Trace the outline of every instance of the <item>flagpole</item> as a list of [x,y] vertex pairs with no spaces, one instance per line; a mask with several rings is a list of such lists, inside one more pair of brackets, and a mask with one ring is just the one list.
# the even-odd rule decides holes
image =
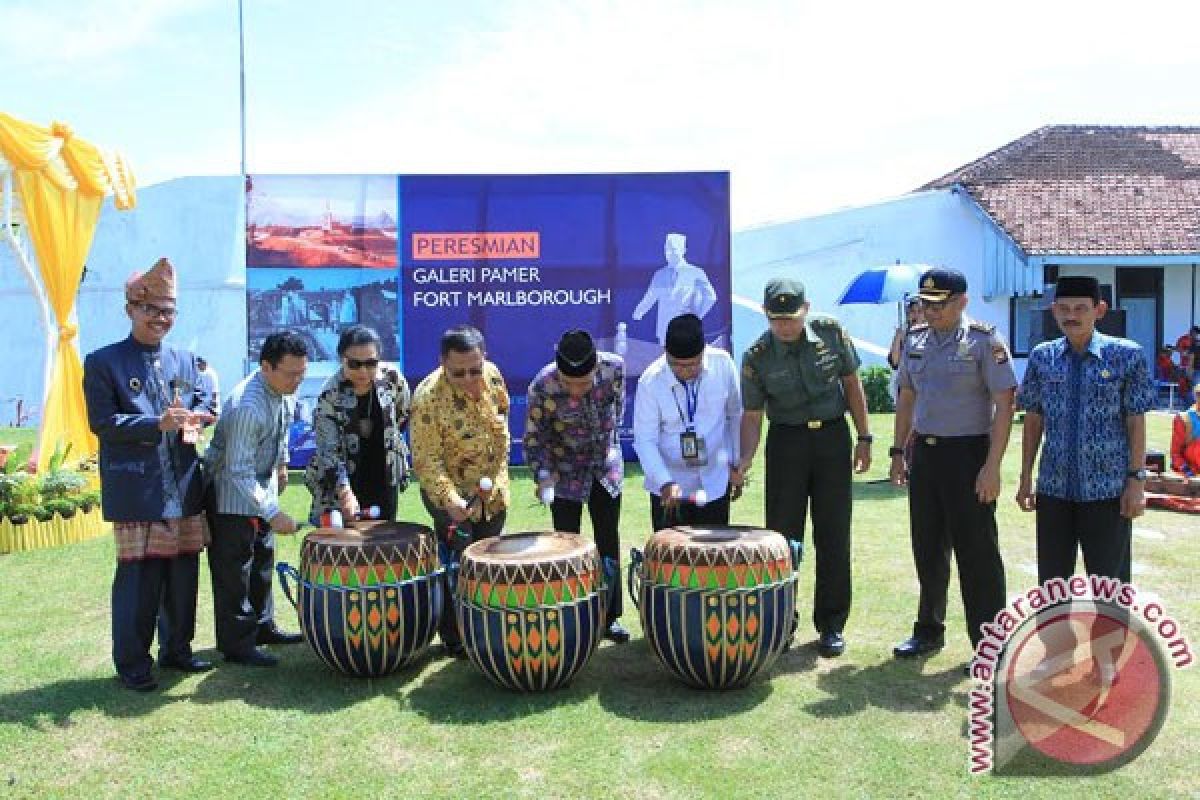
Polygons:
[[246,93],[245,70],[244,23],[243,0],[238,0],[239,63],[240,105],[240,164],[242,177],[245,178],[247,173],[246,164]]

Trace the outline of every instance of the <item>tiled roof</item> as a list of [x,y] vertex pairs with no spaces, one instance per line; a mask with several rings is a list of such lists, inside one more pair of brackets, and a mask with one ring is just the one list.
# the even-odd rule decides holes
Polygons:
[[1200,128],[1163,127],[1045,126],[920,188],[929,189],[961,185],[1027,254],[1127,255],[1200,254]]

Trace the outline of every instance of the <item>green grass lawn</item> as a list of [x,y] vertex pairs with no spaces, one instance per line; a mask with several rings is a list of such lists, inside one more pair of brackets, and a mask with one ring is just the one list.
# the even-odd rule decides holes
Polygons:
[[[109,656],[109,592],[115,550],[109,537],[66,549],[0,556],[0,796],[363,797],[891,797],[1200,797],[1195,755],[1200,729],[1200,669],[1173,673],[1173,704],[1158,740],[1134,763],[1102,777],[968,777],[965,737],[967,681],[960,669],[969,656],[955,578],[946,649],[924,662],[896,662],[890,648],[909,633],[917,589],[908,542],[906,501],[903,492],[873,481],[885,476],[891,418],[875,417],[877,463],[855,483],[854,536],[855,597],[845,656],[831,661],[817,658],[811,628],[812,559],[802,565],[799,642],[761,679],[741,691],[703,692],[680,685],[655,662],[630,603],[625,618],[635,638],[624,646],[605,642],[570,687],[543,695],[517,695],[493,687],[467,663],[429,655],[407,670],[381,680],[351,679],[330,671],[305,645],[275,649],[284,659],[273,671],[224,665],[200,677],[165,673],[160,691],[145,696],[117,688]],[[1134,576],[1141,589],[1155,591],[1195,644],[1200,643],[1200,595],[1188,588],[1200,551],[1195,518],[1152,511],[1136,523]],[[1011,595],[1034,583],[1033,519],[1013,504],[1020,426],[1008,454],[999,520]],[[648,500],[631,469],[622,515],[624,547],[641,546],[649,534]],[[509,529],[539,530],[549,527],[548,511],[534,506],[529,475],[517,471]],[[202,567],[197,651],[213,657],[211,598],[206,569]],[[735,522],[762,524],[761,474],[734,512]],[[284,504],[303,518],[309,500],[296,473]],[[401,519],[426,522],[415,489],[402,496]],[[1167,417],[1151,417],[1151,444],[1165,450],[1169,433]],[[280,539],[279,559],[297,564],[300,538]],[[285,628],[297,629],[295,615],[277,590],[278,618]]]

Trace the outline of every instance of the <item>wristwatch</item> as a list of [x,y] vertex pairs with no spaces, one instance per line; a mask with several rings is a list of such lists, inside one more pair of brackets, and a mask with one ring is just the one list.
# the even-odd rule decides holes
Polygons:
[[874,438],[873,435],[868,433],[869,434],[860,434],[857,438],[857,442],[861,444],[864,443],[869,444],[873,443]]
[[894,446],[889,448],[888,453],[889,457],[902,456],[905,454],[904,448]]
[[1126,476],[1129,479],[1133,479],[1144,482],[1147,480],[1148,472],[1144,467],[1139,469],[1127,471]]

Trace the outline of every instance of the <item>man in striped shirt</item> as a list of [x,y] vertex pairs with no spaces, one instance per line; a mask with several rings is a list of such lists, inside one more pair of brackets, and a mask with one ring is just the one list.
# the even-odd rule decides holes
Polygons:
[[208,552],[213,588],[217,645],[227,661],[255,666],[275,666],[279,658],[257,648],[263,644],[292,644],[302,640],[301,635],[280,632],[273,619],[272,574],[274,567],[274,533],[293,534],[298,524],[279,507],[279,493],[287,482],[287,434],[294,394],[306,374],[308,353],[305,341],[294,332],[286,331],[268,335],[260,352],[260,369],[237,385],[226,400],[211,443],[205,454],[206,473],[213,478],[208,500],[212,541]]

